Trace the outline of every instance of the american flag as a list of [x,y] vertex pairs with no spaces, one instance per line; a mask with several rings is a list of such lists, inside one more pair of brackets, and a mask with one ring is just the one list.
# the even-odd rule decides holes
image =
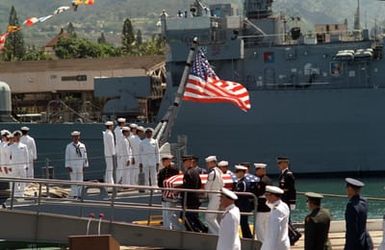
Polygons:
[[249,94],[246,88],[239,83],[223,80],[219,78],[211,67],[202,50],[200,48],[196,55],[186,86],[183,98],[182,100],[205,103],[217,103],[226,102],[234,104],[244,111],[247,111],[251,109]]
[[4,49],[5,44],[6,40],[7,36],[8,38],[9,33],[7,32],[8,33],[0,34],[0,50]]

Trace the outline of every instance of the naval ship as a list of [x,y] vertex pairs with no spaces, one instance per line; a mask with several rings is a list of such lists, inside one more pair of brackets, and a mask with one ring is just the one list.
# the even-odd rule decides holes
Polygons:
[[[241,83],[249,90],[251,106],[250,112],[244,112],[228,103],[207,104],[182,102],[175,117],[168,125],[165,137],[170,141],[176,141],[178,135],[187,135],[187,152],[203,157],[212,154],[233,164],[240,162],[265,162],[270,165],[269,172],[276,173],[275,160],[279,154],[290,157],[293,171],[298,174],[326,174],[349,173],[376,174],[384,171],[385,154],[384,129],[385,115],[382,110],[385,105],[385,86],[383,81],[385,69],[383,39],[376,37],[372,40],[368,31],[355,24],[355,29],[350,33],[345,25],[341,30],[338,24],[330,25],[311,33],[302,32],[299,26],[291,25],[287,17],[273,14],[273,0],[244,0],[242,6],[226,3],[218,3],[207,6],[200,0],[191,1],[190,10],[171,15],[164,12],[160,18],[160,27],[167,46],[166,62],[167,76],[167,86],[156,117],[161,121],[173,103],[180,81],[193,38],[197,37],[201,47],[216,73],[222,79]],[[68,139],[68,132],[74,128],[85,132],[91,155],[100,156],[103,151],[101,132],[103,124],[54,125],[50,124],[30,124],[32,135],[41,140],[39,153],[46,154],[54,149],[63,148]],[[103,174],[104,162],[100,157],[91,162],[99,176]],[[56,172],[64,171],[62,158],[52,163]],[[53,132],[62,139],[48,140],[47,134]],[[3,123],[2,127],[17,127],[21,124]],[[56,155],[63,155],[62,151],[57,150]],[[101,177],[89,174],[90,178]]]

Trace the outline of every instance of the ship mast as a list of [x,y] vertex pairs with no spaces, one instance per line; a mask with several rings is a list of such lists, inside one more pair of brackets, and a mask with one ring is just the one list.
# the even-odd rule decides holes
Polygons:
[[357,0],[357,8],[356,13],[354,17],[354,28],[355,32],[359,31],[361,30],[360,17],[360,0]]

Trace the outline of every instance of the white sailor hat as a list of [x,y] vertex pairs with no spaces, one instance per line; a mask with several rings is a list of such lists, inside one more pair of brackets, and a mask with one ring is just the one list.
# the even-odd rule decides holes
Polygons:
[[220,161],[218,164],[219,167],[224,167],[229,165],[228,161]]
[[5,136],[8,138],[13,138],[14,137],[13,133],[10,133]]
[[172,159],[175,157],[171,154],[165,154],[161,156],[161,159]]
[[22,134],[23,133],[19,130],[17,130],[12,133],[14,137],[15,136],[21,136]]
[[362,182],[358,180],[351,178],[345,178],[345,182],[348,183],[346,184],[354,187],[362,188],[360,187],[364,187],[365,184]]
[[310,199],[320,200],[324,198],[325,197],[321,194],[313,192],[307,192],[306,191],[305,196]]
[[206,158],[205,159],[206,162],[217,161],[217,157],[215,156],[209,156]]
[[238,198],[238,196],[233,192],[228,189],[224,188],[222,188],[221,191],[222,195],[223,195],[232,200],[237,200]]
[[72,133],[71,131],[71,136],[80,136],[80,132],[78,131],[73,131]]
[[245,166],[239,165],[235,165],[235,169],[238,170],[246,171],[249,169]]
[[5,130],[1,130],[1,136],[5,136],[11,134],[10,131],[3,129]]
[[269,193],[276,194],[280,194],[278,195],[284,194],[284,190],[283,190],[280,188],[275,186],[267,185],[266,188],[266,192]]
[[126,126],[124,127],[122,127],[122,131],[130,131],[130,128]]
[[106,123],[105,121],[105,126],[112,126],[115,124],[111,121],[107,121]]
[[28,131],[31,129],[29,127],[23,126],[22,128],[21,126],[21,131]]
[[254,163],[254,165],[256,169],[261,168],[266,168],[267,164],[263,163]]
[[154,133],[154,129],[149,127],[145,129],[145,132],[151,131],[149,132]]
[[139,126],[138,125],[137,130],[145,132],[143,131],[145,130],[143,126]]
[[133,123],[128,126],[132,129],[137,129],[138,127],[138,125],[134,123]]
[[126,121],[126,119],[124,118],[119,118],[116,120],[120,123],[125,123]]

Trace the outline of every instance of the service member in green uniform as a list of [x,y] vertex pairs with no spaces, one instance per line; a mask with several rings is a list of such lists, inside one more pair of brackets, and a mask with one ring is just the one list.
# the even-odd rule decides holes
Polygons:
[[321,199],[324,197],[320,194],[311,192],[308,192],[304,194],[307,198],[307,205],[310,212],[305,219],[305,250],[331,250],[332,248],[328,236],[330,224],[330,220],[331,220],[329,211],[327,209],[321,208]]

